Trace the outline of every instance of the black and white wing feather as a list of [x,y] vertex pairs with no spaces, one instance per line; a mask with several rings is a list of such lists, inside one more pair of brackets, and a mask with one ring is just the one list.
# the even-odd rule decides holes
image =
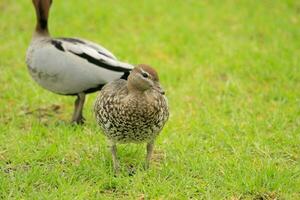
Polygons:
[[78,56],[93,64],[106,69],[117,72],[129,72],[133,67],[132,65],[122,62],[118,61],[116,57],[110,52],[106,49],[94,43],[84,40],[77,39],[73,38],[59,38],[57,39],[52,39],[52,43],[61,45],[57,48],[60,50],[66,51]]
[[100,54],[102,54],[113,59],[117,59],[112,53],[103,47],[93,42],[82,39],[76,38],[58,38],[56,39],[71,43],[76,44],[84,44],[84,45],[89,47],[95,50]]

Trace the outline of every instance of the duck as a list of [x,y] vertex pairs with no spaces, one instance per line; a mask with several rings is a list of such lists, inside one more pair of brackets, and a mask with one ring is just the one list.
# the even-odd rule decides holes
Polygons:
[[36,15],[36,26],[29,46],[26,55],[26,62],[29,73],[35,82],[39,84],[43,88],[54,93],[61,95],[75,96],[77,97],[74,104],[74,110],[71,122],[77,124],[83,124],[85,120],[82,114],[86,96],[88,94],[101,90],[106,83],[119,79],[126,79],[134,66],[128,63],[120,61],[108,50],[96,43],[83,39],[78,38],[58,37],[54,38],[50,35],[48,27],[48,21],[49,11],[52,4],[52,0],[32,0]]
[[166,123],[169,117],[168,101],[164,91],[159,81],[158,75],[155,69],[148,65],[140,64],[133,69],[129,75],[127,80],[121,79],[113,81],[104,86],[100,93],[98,95],[94,104],[94,112],[96,120],[102,131],[108,139],[113,161],[114,173],[119,174],[120,166],[117,156],[117,144],[136,143],[147,143],[146,148],[147,152],[145,162],[145,169],[149,168],[151,158],[154,147],[154,142]]

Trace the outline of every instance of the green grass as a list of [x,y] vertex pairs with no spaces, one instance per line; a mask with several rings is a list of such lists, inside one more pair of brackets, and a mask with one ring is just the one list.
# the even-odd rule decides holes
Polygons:
[[300,199],[300,11],[300,3],[296,0],[227,0],[223,1],[209,0],[199,1],[195,0],[107,1],[88,0],[54,1],[50,17],[50,30],[53,36],[72,36],[85,38],[99,43],[109,49],[122,60],[134,63],[148,63],[158,69],[161,81],[169,99],[171,115],[168,123],[157,140],[151,170],[143,171],[145,149],[143,145],[120,145],[118,151],[123,170],[118,178],[113,176],[111,158],[106,141],[95,122],[92,111],[95,94],[89,96],[84,112],[88,122],[82,127],[74,127],[68,124],[72,112],[74,98],[55,95],[39,87],[30,77],[25,64],[25,53],[35,25],[35,16],[30,0],[15,1],[0,1],[0,199],[185,199]]

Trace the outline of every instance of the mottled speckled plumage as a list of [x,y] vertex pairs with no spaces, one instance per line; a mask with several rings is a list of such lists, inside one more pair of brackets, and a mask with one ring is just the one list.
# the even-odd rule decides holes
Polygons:
[[94,108],[96,119],[101,128],[112,144],[112,146],[118,143],[140,143],[145,142],[152,145],[156,137],[162,129],[169,116],[167,100],[161,87],[158,81],[159,81],[157,74],[154,69],[146,65],[141,65],[132,71],[127,80],[117,80],[107,84],[101,91],[96,100]]

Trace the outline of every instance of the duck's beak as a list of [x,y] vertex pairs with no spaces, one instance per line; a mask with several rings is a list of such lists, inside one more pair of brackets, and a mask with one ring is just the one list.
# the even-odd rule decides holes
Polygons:
[[158,91],[160,94],[165,95],[165,92],[159,83],[154,86],[154,90]]

